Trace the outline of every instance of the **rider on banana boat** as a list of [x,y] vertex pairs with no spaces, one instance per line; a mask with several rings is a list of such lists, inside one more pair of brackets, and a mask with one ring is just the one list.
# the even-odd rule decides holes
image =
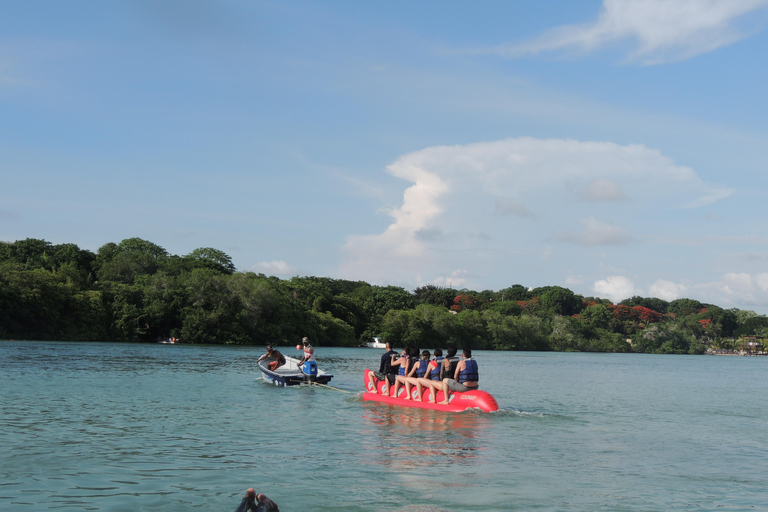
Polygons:
[[413,365],[413,361],[411,357],[412,353],[411,347],[405,347],[402,352],[402,354],[397,360],[393,355],[391,365],[394,366],[398,366],[398,374],[396,378],[394,389],[392,396],[396,397],[402,384],[404,384],[406,378],[410,372]]
[[385,345],[387,351],[381,357],[379,371],[377,372],[369,372],[369,378],[371,393],[377,394],[377,381],[386,380],[382,392],[386,394],[390,386],[395,383],[397,372],[397,367],[392,366],[392,357],[398,355],[392,348],[392,342],[386,340]]
[[454,378],[447,378],[442,381],[442,389],[444,393],[444,400],[440,404],[449,404],[449,390],[456,392],[462,392],[479,389],[479,374],[477,362],[472,359],[471,354],[471,349],[465,348],[462,355],[462,359],[458,364],[455,371]]
[[[407,377],[405,382],[406,392],[405,400],[411,400],[411,385],[417,385],[419,380],[425,377],[430,361],[430,355],[429,351],[425,350],[421,354],[421,359],[415,362],[411,371]],[[420,402],[420,394],[418,399]]]
[[422,387],[425,386],[430,390],[430,397],[429,401],[432,403],[436,403],[436,394],[442,387],[442,383],[440,379],[440,375],[444,359],[442,356],[442,350],[438,348],[434,350],[435,359],[431,360],[427,366],[427,370],[424,377],[418,379],[416,383],[417,387],[417,394],[416,401],[422,401]]

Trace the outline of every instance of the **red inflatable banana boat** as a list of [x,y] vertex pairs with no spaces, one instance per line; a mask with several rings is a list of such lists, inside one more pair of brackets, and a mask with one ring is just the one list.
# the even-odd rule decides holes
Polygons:
[[437,391],[436,403],[429,402],[430,392],[425,386],[422,390],[421,401],[414,400],[417,396],[417,386],[411,386],[411,400],[405,400],[406,390],[404,384],[400,389],[397,397],[390,396],[394,386],[387,390],[387,393],[383,393],[384,381],[377,382],[377,393],[371,393],[369,378],[370,369],[366,369],[364,375],[364,384],[367,390],[363,395],[363,400],[381,402],[396,405],[454,412],[458,412],[473,408],[477,408],[487,412],[497,411],[499,407],[494,397],[485,391],[477,390],[462,392],[450,392],[449,404],[439,404],[443,399],[443,391]]

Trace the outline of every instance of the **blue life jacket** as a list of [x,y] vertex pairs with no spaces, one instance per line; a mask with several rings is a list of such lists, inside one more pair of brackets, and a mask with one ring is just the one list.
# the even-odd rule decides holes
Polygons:
[[432,369],[427,377],[434,381],[440,381],[440,372],[441,370],[443,357],[438,357],[433,361],[436,363],[436,367]]
[[468,381],[472,381],[479,382],[479,376],[477,363],[472,359],[465,359],[465,368],[459,373],[458,380],[459,383],[463,383]]
[[429,362],[428,360],[420,359],[418,368],[417,368],[415,373],[415,377],[419,378],[423,378],[425,377]]

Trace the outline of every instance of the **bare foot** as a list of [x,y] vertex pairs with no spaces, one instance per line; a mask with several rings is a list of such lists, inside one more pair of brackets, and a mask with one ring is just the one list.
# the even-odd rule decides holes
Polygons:
[[414,397],[414,401],[422,402],[422,399],[419,397],[415,398]]
[[402,399],[407,400],[411,400],[411,397],[410,396],[406,396]]
[[373,389],[369,391],[371,392],[370,393],[374,394],[378,394],[376,390],[377,389]]

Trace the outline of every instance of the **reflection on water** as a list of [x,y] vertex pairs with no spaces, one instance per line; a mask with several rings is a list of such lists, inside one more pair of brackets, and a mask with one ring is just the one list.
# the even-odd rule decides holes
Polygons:
[[491,423],[487,414],[470,412],[456,414],[426,409],[374,405],[367,408],[363,415],[366,428],[361,434],[364,461],[385,466],[396,466],[403,469],[431,466],[479,465],[483,463],[487,430]]

